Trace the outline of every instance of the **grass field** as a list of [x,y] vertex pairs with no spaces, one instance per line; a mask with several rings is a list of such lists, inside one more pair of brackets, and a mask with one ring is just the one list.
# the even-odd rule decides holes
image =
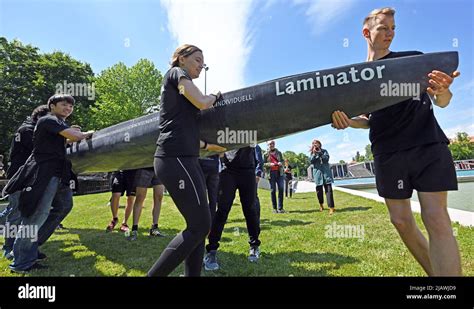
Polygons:
[[[262,206],[261,217],[261,260],[253,265],[247,259],[248,247],[245,221],[237,198],[224,231],[218,258],[221,269],[214,272],[203,272],[203,276],[424,276],[424,273],[404,246],[389,219],[387,211],[383,204],[337,191],[335,197],[337,213],[329,217],[327,210],[321,213],[316,208],[316,198],[314,193],[298,193],[291,199],[285,199],[285,207],[288,212],[284,214],[273,214],[271,210],[270,193],[260,189],[259,194]],[[164,238],[150,238],[147,233],[151,223],[151,190],[146,201],[137,241],[131,243],[117,230],[111,233],[105,233],[105,228],[112,217],[108,205],[109,193],[75,197],[73,210],[63,223],[67,230],[57,231],[41,249],[49,258],[43,264],[49,268],[33,272],[27,276],[144,276],[173,236],[184,228],[184,221],[169,196],[165,196],[160,219],[160,229],[168,236]],[[474,229],[453,224],[461,251],[464,276],[474,276]],[[342,237],[326,237],[330,228],[341,227],[358,228],[359,234]],[[0,258],[0,276],[17,276],[8,270],[9,260]],[[181,266],[171,274],[177,277],[184,272]],[[118,220],[122,220],[124,210],[121,206]],[[416,213],[416,221],[421,227],[421,217]],[[124,197],[120,202],[125,203]]]

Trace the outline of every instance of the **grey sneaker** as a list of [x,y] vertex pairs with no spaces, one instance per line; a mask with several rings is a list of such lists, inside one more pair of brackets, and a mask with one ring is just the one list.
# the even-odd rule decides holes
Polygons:
[[251,262],[257,262],[260,256],[260,251],[258,246],[255,246],[250,248],[248,260]]
[[151,228],[149,232],[149,235],[153,237],[165,237],[165,235],[161,233],[159,229],[157,228]]
[[40,263],[35,263],[35,264],[26,269],[22,270],[18,269],[15,269],[10,266],[10,272],[13,273],[23,274],[27,274],[33,271],[38,270],[43,270],[48,268],[47,266],[39,264]]
[[219,265],[217,261],[217,256],[216,258],[217,251],[215,250],[210,250],[212,251],[208,252],[204,258],[204,269],[208,271],[212,271],[217,270],[219,269]]
[[130,241],[136,241],[138,236],[138,232],[137,230],[133,230],[129,233],[131,234],[126,238]]

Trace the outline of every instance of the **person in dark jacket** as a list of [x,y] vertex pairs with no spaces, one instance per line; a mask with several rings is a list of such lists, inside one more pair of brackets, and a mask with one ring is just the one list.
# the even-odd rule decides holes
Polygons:
[[323,202],[324,204],[323,191],[323,187],[326,194],[327,202],[329,209],[329,214],[332,215],[335,211],[334,201],[333,194],[332,185],[333,181],[332,174],[330,169],[329,160],[330,156],[327,150],[321,148],[322,146],[321,142],[317,140],[313,140],[311,150],[310,162],[311,162],[313,169],[313,179],[315,183],[317,196],[319,203],[320,207],[320,211],[324,211]]
[[7,171],[7,178],[11,178],[16,172],[26,161],[31,154],[33,150],[33,136],[35,127],[39,119],[49,113],[49,107],[45,104],[39,106],[34,109],[32,113],[20,126],[17,130],[12,140],[10,149],[9,160],[10,160],[9,167]]
[[250,262],[256,262],[260,256],[260,252],[259,247],[261,242],[259,241],[260,228],[259,218],[255,201],[256,195],[256,182],[255,169],[256,163],[255,148],[250,146],[230,151],[224,153],[223,162],[225,167],[220,175],[217,211],[211,226],[211,230],[208,237],[209,243],[206,247],[207,254],[204,259],[204,264],[205,270],[215,270],[219,269],[216,256],[223,230],[234,200],[236,191],[239,190],[240,200],[248,231],[250,249],[248,258]]
[[10,181],[16,182],[10,186],[21,189],[19,207],[22,217],[21,224],[13,248],[14,259],[9,268],[15,272],[24,273],[37,268],[44,268],[37,262],[38,256],[38,246],[46,242],[61,221],[65,218],[72,208],[72,193],[70,182],[72,178],[71,163],[66,157],[66,142],[74,142],[91,137],[92,133],[83,133],[78,126],[70,127],[65,123],[66,118],[70,116],[73,111],[75,99],[69,95],[56,94],[49,98],[47,105],[50,110],[50,114],[39,119],[34,132],[33,141],[34,147],[31,155],[25,163]]
[[[26,161],[31,154],[33,149],[33,135],[34,129],[38,120],[49,113],[48,105],[40,105],[34,109],[32,113],[20,126],[12,139],[9,157],[10,162],[9,167],[7,170],[7,178],[11,178]],[[20,190],[9,195],[8,200],[8,205],[6,209],[0,213],[0,223],[4,220],[5,226],[18,226],[21,222],[21,215],[18,206]],[[15,238],[6,234],[3,248],[3,256],[9,259],[13,259],[13,245]]]

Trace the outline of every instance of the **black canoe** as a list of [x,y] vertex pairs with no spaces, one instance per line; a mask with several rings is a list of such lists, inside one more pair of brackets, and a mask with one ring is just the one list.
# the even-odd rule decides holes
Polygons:
[[[441,52],[354,64],[346,66],[294,75],[273,80],[223,94],[223,99],[215,104],[213,108],[202,111],[199,118],[201,139],[211,143],[221,144],[229,150],[246,146],[254,140],[260,142],[296,133],[331,123],[331,113],[336,110],[345,111],[350,117],[375,111],[417,95],[406,91],[411,90],[416,92],[417,88],[424,92],[428,86],[428,73],[436,69],[450,74],[458,68],[458,52]],[[159,134],[159,113],[154,113],[115,125],[96,132],[91,139],[76,143],[67,151],[76,173],[95,172],[105,172],[126,169],[132,169],[152,166],[156,140]]]

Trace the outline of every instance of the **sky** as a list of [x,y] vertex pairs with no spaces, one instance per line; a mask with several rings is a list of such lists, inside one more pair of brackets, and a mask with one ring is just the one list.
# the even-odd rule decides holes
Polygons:
[[[443,109],[435,107],[435,116],[449,138],[461,131],[474,135],[474,107],[473,32],[474,6],[471,0],[289,0],[81,0],[0,0],[0,35],[10,40],[16,39],[39,48],[41,52],[63,51],[76,59],[90,64],[95,74],[119,62],[132,66],[141,58],[148,58],[164,74],[169,67],[169,60],[176,47],[185,43],[197,45],[204,51],[205,62],[209,67],[206,77],[207,92],[228,91],[290,75],[362,62],[366,59],[367,47],[361,33],[363,18],[374,9],[388,6],[395,8],[396,34],[391,47],[392,51],[417,50],[424,52],[459,51],[461,74],[450,87],[454,96],[449,106]],[[276,140],[276,147],[281,151],[308,152],[312,139],[319,139],[331,155],[330,162],[350,161],[358,150],[363,154],[368,143],[368,130],[347,129],[339,132],[327,125]],[[195,82],[204,93],[204,73]]]

